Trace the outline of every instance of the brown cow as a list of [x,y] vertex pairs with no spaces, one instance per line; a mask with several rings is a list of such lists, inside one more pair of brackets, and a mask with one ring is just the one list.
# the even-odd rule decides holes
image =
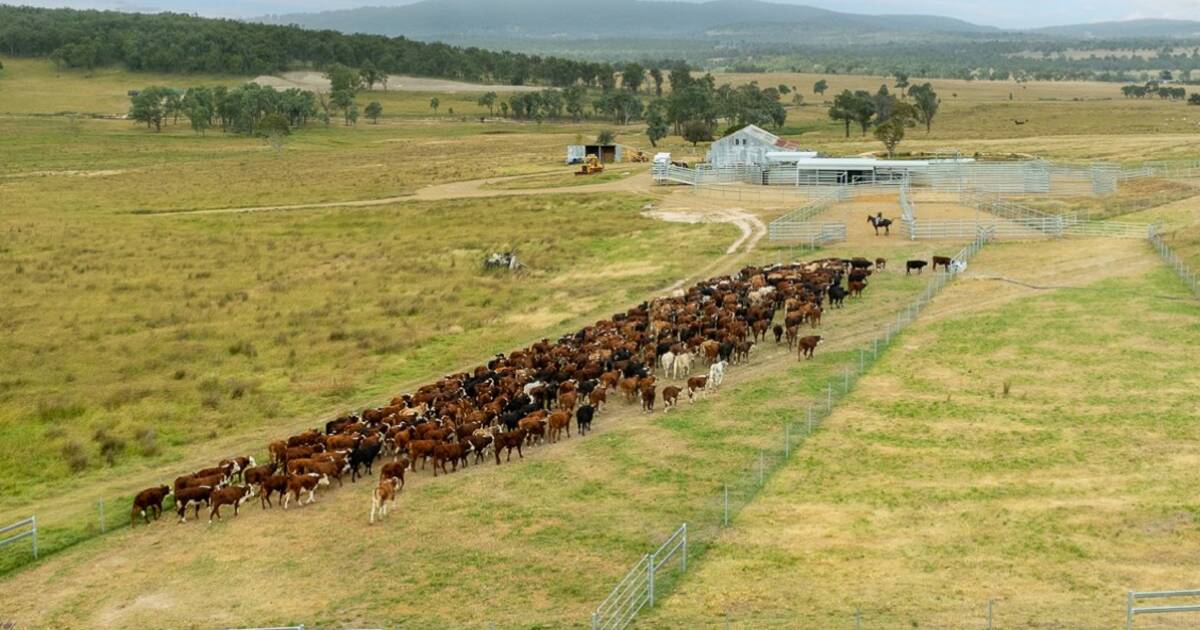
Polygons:
[[795,347],[798,337],[799,325],[789,325],[786,329],[786,337],[789,348],[789,350]]
[[521,449],[526,437],[526,431],[518,427],[518,429],[506,432],[499,432],[494,434],[494,451],[497,465],[500,465],[500,453],[502,449],[507,449],[507,457],[506,461],[511,461],[511,452],[514,447],[517,450],[520,458],[524,458]]
[[287,492],[288,486],[288,476],[283,474],[275,474],[263,479],[260,485],[260,500],[263,509],[272,506],[271,500],[271,496],[274,492],[279,494],[279,499],[282,501]]
[[849,292],[850,296],[855,297],[861,297],[861,295],[866,286],[865,282],[859,281],[850,281],[849,284]]
[[663,389],[662,395],[664,406],[664,411],[668,410],[676,406],[679,394],[682,390],[678,387],[674,386],[668,386]]
[[222,487],[225,483],[225,475],[217,474],[206,477],[198,477],[191,475],[181,476],[175,480],[175,489],[176,493],[183,489],[193,487],[207,486],[211,488]]
[[687,381],[688,400],[694,402],[695,395],[698,390],[702,392],[706,389],[708,377],[704,376],[689,377]]
[[274,462],[249,468],[243,471],[243,480],[247,487],[251,489],[251,497],[259,491],[254,489],[254,486],[260,485],[276,471],[278,465]]
[[565,428],[568,439],[570,436],[570,420],[572,415],[573,407],[572,411],[562,410],[552,413],[548,418],[548,441],[552,443],[557,442],[561,437],[562,432]]
[[342,475],[343,473],[343,466],[334,461],[324,461],[312,460],[312,462],[307,468],[308,472],[313,472],[319,474],[327,481],[331,478],[335,478],[339,483],[339,487],[343,485]]
[[397,481],[397,490],[403,489],[405,482],[404,475],[409,466],[409,461],[405,458],[398,461],[388,462],[382,466],[380,480],[382,482],[389,479]]
[[572,414],[578,401],[578,393],[572,390],[559,394],[559,408]]
[[440,443],[434,448],[433,457],[433,468],[434,476],[436,477],[440,468],[443,474],[448,474],[445,465],[448,460],[452,465],[452,472],[456,472],[460,460],[465,467],[467,458],[470,452],[470,445],[459,442]]
[[231,469],[231,475],[236,475],[243,478],[242,474],[246,469],[257,465],[253,456],[240,456],[219,461],[218,466],[223,468],[228,467]]
[[656,396],[656,386],[652,384],[641,389],[641,393],[642,409],[647,413],[652,413]]
[[158,520],[161,515],[163,500],[173,492],[168,486],[159,486],[141,491],[135,497],[131,512],[131,528],[135,525],[136,517],[140,514],[148,525],[150,522],[147,510],[153,513],[154,519]]
[[943,256],[932,256],[932,268],[935,272],[939,265],[944,267],[947,272],[949,271],[949,267],[952,261],[952,258]]
[[635,377],[632,377],[621,380],[618,386],[619,390],[628,403],[632,403],[636,400],[638,391],[638,379]]
[[821,341],[821,336],[807,336],[799,340],[799,354],[798,359],[806,356],[810,359],[813,358],[814,351]]
[[875,259],[875,266],[876,270],[882,270],[886,269],[887,260],[881,257]]
[[603,386],[598,386],[588,394],[588,403],[598,411],[607,401],[607,388]]
[[300,497],[301,492],[308,492],[308,503],[310,504],[315,501],[315,491],[319,485],[328,485],[329,483],[327,479],[315,473],[308,473],[300,475],[291,475],[287,477],[287,490],[283,497],[283,508],[287,510],[291,499],[294,495],[299,506],[306,504]]
[[774,336],[776,344],[780,344],[784,333],[784,327],[779,324],[775,324],[772,329]]
[[538,414],[534,414],[518,421],[518,428],[525,431],[528,444],[535,444],[539,441],[544,441],[545,437],[546,422],[543,416]]
[[395,479],[382,479],[373,493],[369,524],[375,523],[375,516],[377,512],[380,514],[380,519],[386,518],[388,511],[388,501],[394,507],[396,502],[398,490]]
[[186,521],[186,511],[188,507],[194,506],[195,510],[194,514],[197,519],[201,503],[207,505],[209,502],[209,497],[213,489],[211,486],[191,486],[175,490],[175,495],[176,509],[181,523]]
[[249,499],[248,489],[244,486],[231,486],[229,487],[213,490],[210,496],[210,517],[209,522],[212,522],[213,516],[216,516],[218,520],[222,520],[219,510],[221,506],[230,504],[234,505],[235,517],[238,516],[240,504]]
[[409,452],[409,461],[412,462],[412,468],[416,470],[416,463],[420,461],[424,470],[427,458],[431,457],[438,442],[431,440],[414,440],[409,442],[408,446]]

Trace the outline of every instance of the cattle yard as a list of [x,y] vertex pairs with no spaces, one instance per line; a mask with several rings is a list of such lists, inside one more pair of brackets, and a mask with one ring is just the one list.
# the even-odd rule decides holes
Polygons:
[[[1200,550],[1190,488],[1199,374],[1188,353],[1198,342],[1193,270],[1200,266],[1192,171],[1128,164],[1114,194],[1013,195],[981,200],[959,191],[865,185],[846,194],[772,186],[660,187],[645,166],[616,167],[585,183],[557,164],[559,150],[589,126],[429,120],[421,98],[393,94],[404,112],[377,125],[306,130],[277,153],[217,134],[145,133],[121,121],[29,116],[29,99],[0,122],[19,158],[0,167],[0,191],[20,210],[0,251],[6,360],[29,368],[0,378],[0,528],[35,514],[40,558],[33,562],[28,538],[0,548],[0,622],[25,627],[589,627],[615,627],[596,608],[616,591],[635,603],[644,591],[613,589],[648,554],[687,524],[687,571],[664,566],[654,603],[621,618],[643,627],[986,627],[989,608],[997,627],[1115,627],[1124,619],[1125,592],[1192,588],[1186,560]],[[1052,160],[1195,157],[1179,147],[1195,138],[1181,123],[1157,130],[1054,119],[1055,129],[972,129],[980,107],[1016,107],[1032,114],[1119,109],[1101,102],[1071,102],[1067,87],[1030,85],[1045,101],[1012,104],[986,86],[962,82],[944,107],[945,124],[913,148],[1035,152]],[[130,508],[210,473],[222,484],[234,457],[243,458],[210,526],[208,505],[178,524],[173,491],[159,520]],[[833,308],[823,275],[783,288],[769,266],[804,261],[824,275],[861,256],[872,270],[862,293]],[[238,495],[247,468],[261,479],[273,452],[291,457],[274,471],[311,479],[283,506]],[[868,148],[802,106],[790,113],[806,143],[842,155]],[[661,358],[691,349],[693,377],[712,377],[705,350],[729,360],[719,387],[700,386],[690,402],[687,376],[667,375]],[[837,225],[836,238],[773,239],[767,224],[815,202],[805,221]],[[807,311],[821,295],[820,323],[797,322],[794,337],[821,336],[810,359],[788,344],[787,318]],[[581,437],[576,414],[592,381],[607,381],[607,400]],[[530,441],[513,432],[548,433],[574,388],[569,437]],[[481,269],[481,259],[495,251],[515,251],[526,268],[519,274]],[[86,102],[121,80],[107,72],[90,82],[62,73]],[[506,435],[522,454],[450,452]],[[734,362],[754,320],[768,322],[747,359]],[[375,459],[370,474],[353,482],[341,459]],[[907,222],[969,226],[915,237]],[[1109,225],[1101,239],[1052,217]],[[693,148],[674,137],[662,147],[694,161]],[[81,441],[89,461],[74,469],[67,446]],[[36,149],[50,140],[75,147],[52,156]],[[446,94],[444,100],[469,113],[474,99]],[[680,388],[674,409],[662,408],[667,387]],[[771,293],[772,315],[750,310]],[[893,221],[877,233],[867,218],[880,215]],[[102,440],[123,444],[106,462]],[[1138,102],[1139,117],[1166,106]],[[434,474],[436,448],[448,469]],[[653,386],[653,413],[640,401]],[[404,469],[403,489],[386,481]]]

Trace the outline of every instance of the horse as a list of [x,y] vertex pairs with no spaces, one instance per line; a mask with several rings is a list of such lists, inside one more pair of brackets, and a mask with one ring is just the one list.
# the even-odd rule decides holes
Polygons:
[[885,230],[885,235],[890,235],[890,225],[892,224],[892,220],[884,218],[880,215],[878,216],[868,216],[868,221],[873,227],[877,236],[878,234],[878,229],[882,226]]

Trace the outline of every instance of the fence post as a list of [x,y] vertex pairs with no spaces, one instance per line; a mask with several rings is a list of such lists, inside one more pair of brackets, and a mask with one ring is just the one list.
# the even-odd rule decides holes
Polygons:
[[685,522],[682,526],[683,534],[681,564],[681,572],[686,572],[687,566],[687,546],[688,536],[687,523]]
[[1133,591],[1129,591],[1127,601],[1127,624],[1126,626],[1127,630],[1132,630],[1133,626],[1133,610],[1135,597]]
[[99,507],[99,520],[101,534],[106,532],[106,526],[104,508],[104,502],[102,498],[98,503]]
[[785,459],[790,457],[790,424],[785,424]]
[[987,618],[987,626],[988,630],[992,630],[993,626],[993,599],[988,599]]
[[856,630],[861,630],[861,609],[856,607],[855,616],[855,624]]
[[591,630],[599,630],[599,626],[598,613],[593,612],[591,616]]
[[760,449],[759,468],[759,479],[760,487],[764,482],[764,477],[765,449]]
[[652,553],[647,556],[649,561],[647,566],[648,576],[647,588],[648,590],[648,603],[650,607],[654,607],[654,584],[656,557],[656,553]]
[[33,529],[32,540],[33,555],[35,560],[38,558],[38,546],[37,542],[38,538],[36,515],[31,517],[32,531]]

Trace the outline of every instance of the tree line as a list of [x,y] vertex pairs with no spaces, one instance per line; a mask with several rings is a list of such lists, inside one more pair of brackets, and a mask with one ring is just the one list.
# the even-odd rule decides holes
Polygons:
[[[929,82],[911,87],[908,81],[908,76],[897,72],[895,86],[900,92],[892,92],[885,83],[873,94],[865,90],[852,91],[847,89],[836,95],[828,112],[829,118],[843,123],[846,137],[849,138],[852,123],[859,125],[863,136],[874,126],[873,136],[882,142],[890,157],[906,134],[906,129],[919,123],[924,125],[928,134],[940,107],[941,100]],[[823,94],[828,87],[825,79],[814,83],[814,93]]]
[[1121,91],[1126,98],[1137,98],[1139,99],[1156,96],[1162,99],[1179,100],[1184,100],[1187,96],[1186,88],[1160,85],[1157,81],[1150,81],[1142,85],[1135,84],[1122,86]]
[[379,74],[396,73],[515,85],[533,83],[564,87],[577,84],[600,87],[614,81],[612,64],[454,46],[433,42],[419,42],[404,38],[305,30],[294,26],[268,25],[174,14],[146,14],[23,7],[0,5],[0,49],[13,56],[47,56],[63,67],[89,69],[118,63],[134,71],[155,71],[167,73],[262,74],[279,72],[300,65],[323,68],[336,64],[357,68],[371,68]]

